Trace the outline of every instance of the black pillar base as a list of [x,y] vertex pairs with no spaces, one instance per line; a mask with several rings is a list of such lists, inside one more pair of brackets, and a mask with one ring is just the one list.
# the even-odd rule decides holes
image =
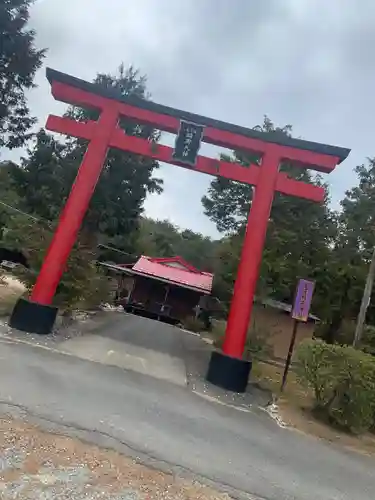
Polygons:
[[209,382],[226,390],[234,392],[242,393],[246,391],[248,380],[252,365],[252,362],[228,356],[220,352],[216,351],[212,352],[206,379]]
[[31,333],[34,333],[42,335],[47,335],[52,331],[58,311],[57,307],[47,305],[43,305],[20,298],[16,303],[9,321],[9,326],[16,329]]

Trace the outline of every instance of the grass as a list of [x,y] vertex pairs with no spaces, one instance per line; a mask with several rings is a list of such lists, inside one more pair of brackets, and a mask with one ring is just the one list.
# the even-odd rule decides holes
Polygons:
[[312,394],[301,387],[292,368],[289,371],[285,388],[283,393],[280,395],[280,389],[284,370],[284,366],[263,362],[256,362],[253,367],[252,374],[252,379],[265,389],[272,391],[273,394],[280,399],[288,401],[298,406],[307,407],[311,406],[312,402]]
[[371,456],[375,455],[375,436],[370,433],[359,436],[354,436],[330,427],[324,423],[315,419],[312,413],[313,397],[311,392],[304,389],[299,383],[293,370],[289,371],[287,382],[284,392],[280,395],[280,388],[284,367],[262,362],[256,362],[253,367],[251,378],[260,385],[259,386],[272,391],[277,398],[277,403],[280,415],[283,421],[296,430],[339,445],[357,452]]

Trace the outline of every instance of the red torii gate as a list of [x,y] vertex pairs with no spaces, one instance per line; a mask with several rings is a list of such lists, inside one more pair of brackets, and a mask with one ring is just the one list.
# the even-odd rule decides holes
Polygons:
[[[108,148],[113,147],[211,175],[223,177],[256,186],[248,221],[222,352],[213,352],[207,376],[210,382],[230,390],[241,392],[245,390],[252,362],[242,359],[253,303],[270,212],[275,191],[319,202],[324,200],[324,188],[291,179],[284,173],[279,172],[280,162],[286,160],[301,167],[329,173],[348,156],[350,150],[332,146],[285,137],[273,137],[264,133],[189,113],[138,98],[124,97],[114,90],[103,89],[96,85],[47,68],[47,77],[52,87],[54,99],[85,108],[92,108],[101,112],[98,121],[77,122],[69,118],[49,115],[46,126],[48,130],[88,140],[89,144],[67,201],[61,215],[59,224],[51,243],[29,300],[19,299],[10,318],[10,326],[26,331],[47,335],[52,330],[58,309],[51,305],[56,290],[104,164]],[[197,155],[201,141],[235,150],[254,152],[261,155],[261,164],[248,167]],[[121,115],[139,123],[177,134],[175,149],[141,138],[127,135],[117,126]]]

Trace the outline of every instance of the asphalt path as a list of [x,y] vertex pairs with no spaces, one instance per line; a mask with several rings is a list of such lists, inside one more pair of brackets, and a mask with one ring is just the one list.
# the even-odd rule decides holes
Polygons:
[[52,422],[74,431],[76,435],[105,446],[122,447],[129,453],[151,461],[154,465],[178,470],[183,474],[191,474],[230,490],[236,495],[278,500],[290,499],[309,500],[372,500],[375,485],[374,460],[339,448],[311,437],[278,427],[265,413],[256,410],[247,412],[206,400],[185,388],[144,375],[54,352],[48,349],[2,339],[0,346],[0,397],[2,410],[8,412],[21,410],[43,422]]

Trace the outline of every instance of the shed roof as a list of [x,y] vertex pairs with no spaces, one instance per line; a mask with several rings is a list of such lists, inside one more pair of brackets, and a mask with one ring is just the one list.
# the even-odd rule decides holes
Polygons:
[[206,294],[211,293],[214,274],[199,270],[186,261],[181,257],[159,258],[155,258],[147,256],[141,256],[135,264],[115,265],[107,263],[100,263],[107,267],[122,271],[126,273],[140,275],[161,280],[173,284],[196,290]]

